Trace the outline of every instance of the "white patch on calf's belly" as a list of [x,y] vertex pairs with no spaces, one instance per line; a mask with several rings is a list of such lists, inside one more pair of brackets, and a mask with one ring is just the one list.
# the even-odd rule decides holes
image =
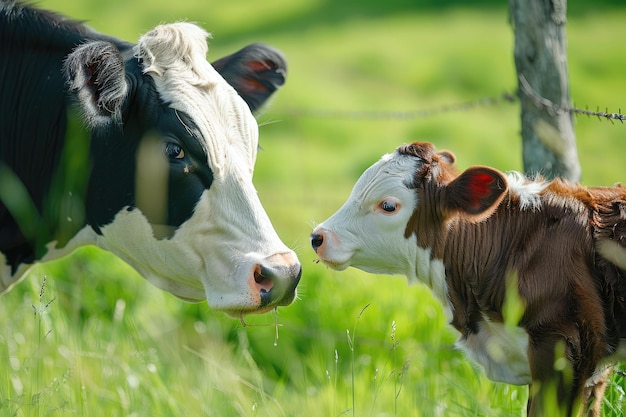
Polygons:
[[597,246],[598,251],[603,257],[611,262],[620,268],[626,271],[626,248],[625,248],[613,240],[604,239],[598,241]]
[[530,384],[532,380],[527,352],[529,342],[527,333],[524,329],[517,327],[508,328],[504,324],[486,320],[479,323],[479,333],[471,334],[457,342],[458,347],[465,352],[467,356],[481,367],[488,378],[494,381],[503,382],[516,385],[525,385]]

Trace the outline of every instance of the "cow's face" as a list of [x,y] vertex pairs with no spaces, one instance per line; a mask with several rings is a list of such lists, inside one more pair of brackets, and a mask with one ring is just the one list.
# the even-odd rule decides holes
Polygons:
[[454,166],[454,155],[447,151],[435,152],[433,146],[427,142],[401,146],[392,154],[387,155],[365,171],[356,183],[348,200],[336,213],[315,228],[311,235],[311,243],[320,260],[329,267],[340,270],[353,266],[368,272],[405,275],[412,281],[418,278],[422,280],[441,279],[444,273],[441,261],[442,251],[449,223],[460,217],[476,222],[490,215],[503,197],[506,187],[506,181],[501,173],[488,167],[472,167],[459,175]]
[[[262,207],[252,183],[252,175],[258,147],[258,127],[249,107],[244,100],[206,60],[206,33],[195,25],[179,23],[160,26],[143,36],[132,51],[121,52],[109,42],[95,41],[81,46],[67,59],[66,68],[71,88],[75,90],[91,132],[92,171],[87,198],[87,217],[100,245],[121,257],[157,286],[187,300],[207,300],[211,307],[235,315],[264,311],[293,301],[301,270],[297,256],[280,241]],[[219,66],[234,85],[241,80],[240,92],[254,108],[284,80],[284,65],[257,51],[253,65],[235,57],[220,61]],[[271,75],[270,80],[261,76],[264,71]],[[257,96],[246,95],[246,87]]]

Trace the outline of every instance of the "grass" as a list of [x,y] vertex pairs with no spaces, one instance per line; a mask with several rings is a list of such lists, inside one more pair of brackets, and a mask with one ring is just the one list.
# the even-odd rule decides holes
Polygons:
[[[255,186],[280,236],[296,250],[305,267],[298,303],[278,310],[279,338],[273,326],[247,326],[209,310],[206,303],[186,304],[150,286],[130,268],[112,256],[94,248],[84,248],[70,258],[35,268],[26,280],[0,301],[0,415],[11,416],[291,416],[312,415],[335,416],[518,416],[524,413],[527,389],[490,382],[452,347],[456,335],[447,327],[440,308],[423,286],[407,286],[405,278],[368,275],[355,270],[333,272],[316,263],[308,242],[311,225],[325,219],[343,203],[357,177],[370,164],[405,141],[428,140],[455,152],[461,167],[482,163],[505,170],[521,168],[518,104],[507,104],[417,119],[360,119],[304,117],[307,110],[382,111],[425,109],[500,94],[515,87],[511,31],[504,8],[448,8],[440,10],[396,5],[331,10],[333,4],[320,1],[216,1],[202,6],[187,0],[160,3],[158,8],[145,1],[97,1],[41,0],[40,5],[88,20],[94,28],[132,41],[157,23],[185,18],[197,21],[214,33],[209,57],[214,59],[256,40],[271,43],[285,52],[289,63],[288,83],[261,117],[261,147],[255,173]],[[616,40],[626,38],[626,9],[608,9],[572,16],[568,24],[570,71],[573,98],[578,105],[625,110],[626,85],[622,75],[626,57]],[[575,124],[585,184],[611,184],[625,179],[626,126],[581,117]],[[623,416],[625,378],[618,374],[612,380],[603,409],[606,416]],[[247,318],[250,324],[274,324],[274,314]]]

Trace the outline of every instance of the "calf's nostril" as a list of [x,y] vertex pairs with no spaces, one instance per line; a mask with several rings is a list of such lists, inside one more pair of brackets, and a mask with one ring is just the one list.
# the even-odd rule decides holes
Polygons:
[[324,240],[323,235],[313,233],[315,234],[311,234],[310,239],[313,250],[317,252],[317,249],[322,245]]

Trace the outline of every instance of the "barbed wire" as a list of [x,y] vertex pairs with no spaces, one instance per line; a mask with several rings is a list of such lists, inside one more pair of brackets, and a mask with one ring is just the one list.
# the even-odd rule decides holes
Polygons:
[[479,107],[489,107],[494,106],[502,102],[514,102],[518,99],[507,91],[498,96],[486,97],[470,101],[434,107],[429,109],[398,111],[377,111],[355,110],[334,110],[312,109],[295,109],[284,112],[290,116],[297,117],[320,118],[345,119],[414,119],[431,117],[442,114],[469,110]]
[[[510,92],[504,92],[499,95],[477,99],[470,101],[417,110],[389,111],[343,110],[315,109],[292,109],[280,112],[286,116],[301,118],[338,119],[351,120],[378,120],[391,119],[408,120],[426,118],[444,114],[471,110],[481,107],[492,107],[504,103],[514,103],[519,101],[518,95]],[[536,106],[541,107],[552,113],[567,112],[574,115],[582,115],[590,117],[596,117],[601,120],[606,119],[610,121],[617,120],[623,123],[626,119],[620,108],[617,113],[612,113],[607,110],[602,112],[598,107],[596,111],[589,110],[589,108],[565,107],[560,106],[534,92],[524,77],[520,78],[523,93],[528,95]]]
[[584,115],[589,117],[593,116],[598,117],[599,120],[606,119],[613,123],[613,120],[618,120],[623,124],[626,118],[621,112],[621,107],[618,111],[618,113],[610,113],[607,107],[606,111],[600,111],[599,107],[594,111],[589,110],[588,107],[584,110],[576,107],[563,107],[540,95],[532,88],[524,76],[519,76],[522,93],[529,97],[535,106],[539,108],[543,108],[551,114],[557,114],[563,112],[565,112],[576,115]]

